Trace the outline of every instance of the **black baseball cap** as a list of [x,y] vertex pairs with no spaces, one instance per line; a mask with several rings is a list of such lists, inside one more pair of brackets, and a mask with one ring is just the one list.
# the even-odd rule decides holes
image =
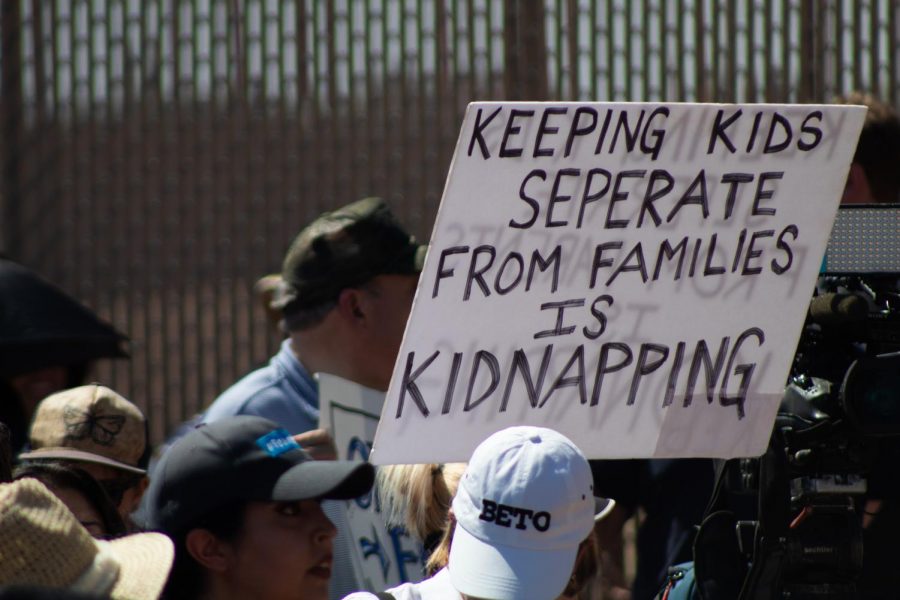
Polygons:
[[162,457],[158,469],[154,472],[148,496],[150,504],[150,527],[170,534],[180,534],[199,524],[205,514],[238,501],[294,501],[310,499],[352,499],[367,493],[374,483],[374,467],[367,462],[350,461],[312,460],[288,432],[272,421],[256,416],[242,415],[222,419],[199,427],[180,440]]
[[380,274],[417,274],[421,272],[424,262],[426,246],[417,244],[415,238],[405,231],[388,207],[381,199],[372,197],[363,199],[331,212],[324,213],[299,233],[292,243],[283,262],[281,286],[272,303],[273,308],[285,311],[315,307],[336,299],[342,289],[360,285]]

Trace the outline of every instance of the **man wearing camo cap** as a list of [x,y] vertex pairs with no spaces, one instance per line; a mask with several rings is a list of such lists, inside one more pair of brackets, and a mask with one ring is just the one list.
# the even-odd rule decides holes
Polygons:
[[[382,199],[366,198],[319,217],[298,234],[285,256],[280,283],[271,305],[282,314],[282,326],[288,336],[268,365],[249,374],[220,395],[203,416],[204,423],[236,415],[257,415],[274,421],[293,435],[306,433],[325,435],[317,430],[319,418],[318,388],[312,376],[316,372],[329,373],[377,390],[387,391],[427,249],[403,229]],[[335,542],[335,562],[330,597],[339,598],[360,587],[352,574],[346,538],[339,513],[333,512],[325,505],[327,515],[337,522],[338,536]],[[310,437],[300,442],[315,458],[329,458],[328,454],[318,454],[310,444],[321,437]]]
[[367,198],[321,216],[302,231],[293,242],[284,260],[281,284],[271,305],[281,311],[283,327],[289,336],[268,366],[251,373],[223,393],[206,412],[205,422],[237,414],[253,414],[275,420],[293,434],[315,429],[318,422],[318,396],[312,373],[326,372],[378,390],[387,390],[424,259],[425,247],[420,245],[400,226],[384,202],[376,198]]

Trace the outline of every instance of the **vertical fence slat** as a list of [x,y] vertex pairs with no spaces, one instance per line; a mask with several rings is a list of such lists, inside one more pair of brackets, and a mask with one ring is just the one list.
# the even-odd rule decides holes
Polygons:
[[[709,72],[708,78],[704,78],[708,83],[710,97],[719,97],[723,100],[727,100],[727,93],[723,87],[721,74],[723,58],[727,50],[722,43],[721,30],[723,23],[721,7],[718,0],[711,0],[711,8],[709,16],[709,40],[711,61],[708,66]],[[730,44],[733,40],[726,40],[726,44]],[[698,4],[703,5],[702,0]],[[700,29],[700,22],[697,27]]]
[[631,6],[627,4],[622,9],[624,22],[623,31],[625,37],[624,42],[624,55],[623,59],[624,65],[624,91],[626,100],[632,100],[634,92],[633,78],[632,75],[634,48],[634,38],[632,16]]
[[576,100],[580,97],[579,78],[579,45],[578,24],[580,15],[578,13],[578,0],[567,0],[566,7],[566,39],[567,43],[566,47],[568,58],[568,93],[565,99],[570,100]]
[[887,9],[888,13],[887,39],[888,49],[887,63],[888,91],[886,99],[892,106],[896,106],[898,99],[898,83],[897,79],[898,67],[898,49],[897,38],[900,33],[898,30],[898,20],[897,16],[898,6],[896,2],[890,2]]
[[[364,7],[364,51],[365,59],[365,92],[367,103],[373,108],[375,96],[375,87],[373,71],[378,67],[377,57],[373,55],[374,51],[373,45],[374,41],[373,30],[374,17],[371,13],[371,0],[366,0]],[[364,119],[365,127],[365,146],[367,150],[369,168],[368,173],[368,188],[374,192],[378,187],[378,161],[376,157],[380,155],[376,143],[375,125],[376,119],[372,118]]]
[[833,5],[834,23],[834,31],[833,35],[834,43],[833,61],[834,67],[834,74],[833,72],[835,90],[839,91],[844,88],[844,25],[841,7],[844,5],[839,0],[835,0]]
[[725,83],[727,87],[727,92],[725,98],[730,102],[735,102],[738,98],[738,88],[740,76],[737,65],[738,43],[739,45],[737,22],[737,8],[733,2],[728,2],[725,7],[725,24],[727,33],[726,37],[727,53],[727,59],[725,77]]
[[780,44],[781,48],[780,66],[780,88],[779,93],[787,99],[793,100],[794,96],[790,93],[792,88],[790,79],[792,66],[792,54],[791,50],[792,42],[791,31],[792,21],[791,17],[792,13],[792,9],[791,2],[786,1],[782,1],[781,28]]
[[468,97],[473,98],[477,97],[476,76],[477,72],[475,22],[475,4],[474,0],[466,0],[466,27],[468,67],[467,71],[468,77]]
[[600,76],[598,62],[598,53],[599,47],[598,42],[598,38],[600,31],[600,25],[598,21],[597,1],[590,2],[588,12],[589,25],[588,30],[589,36],[589,53],[588,57],[589,65],[588,71],[589,75],[589,100],[599,100],[599,86],[598,82]]
[[694,98],[698,101],[710,101],[710,93],[708,83],[708,72],[706,64],[706,54],[705,33],[706,25],[704,12],[704,4],[703,0],[695,0],[694,14],[695,22],[695,44],[694,48],[695,58],[695,65]]
[[490,91],[489,97],[496,97],[496,83],[494,80],[495,71],[494,58],[494,36],[491,3],[486,3],[482,10],[483,14],[485,37],[484,43],[485,45],[485,70]]
[[685,64],[686,60],[685,52],[686,42],[685,38],[686,34],[685,21],[685,0],[677,0],[676,17],[676,28],[675,32],[676,40],[676,61],[677,101],[683,101],[687,100],[686,91],[686,68]]
[[773,20],[774,9],[772,0],[764,0],[764,19],[763,30],[769,33],[764,36],[764,72],[763,76],[765,81],[765,102],[775,102],[775,80],[777,75],[774,62],[774,49],[773,40],[775,36],[773,29],[774,25]]
[[22,66],[21,27],[21,7],[19,2],[3,2],[0,6],[0,35],[2,35],[2,48],[0,62],[0,123],[3,137],[2,156],[2,196],[3,208],[2,215],[3,221],[0,231],[3,244],[11,256],[21,259],[20,255],[24,241],[22,223],[21,157],[15,149],[22,142],[24,135],[22,113],[24,105],[21,70]]
[[[381,7],[381,13],[382,17],[380,22],[381,30],[382,60],[381,66],[383,79],[381,93],[381,101],[382,111],[381,118],[384,143],[386,148],[392,147],[396,133],[393,129],[390,117],[390,111],[391,95],[387,94],[385,88],[388,84],[388,73],[390,73],[389,48],[390,40],[388,26],[388,0],[382,0]],[[379,153],[382,158],[381,172],[384,176],[381,183],[384,185],[385,193],[392,188],[393,180],[393,174],[391,170],[390,152],[385,150]]]
[[758,100],[757,73],[756,65],[758,52],[755,46],[756,34],[756,4],[755,0],[747,0],[745,4],[746,9],[744,17],[746,25],[745,38],[747,51],[746,58],[747,62],[746,69],[746,100],[750,102],[754,102]]
[[659,42],[658,65],[659,89],[659,101],[666,101],[670,100],[669,91],[669,77],[670,71],[668,57],[672,31],[667,16],[667,9],[671,7],[671,2],[660,2],[657,6],[657,19],[659,23],[660,38]]
[[883,22],[879,13],[880,8],[885,4],[882,2],[873,1],[869,6],[869,30],[867,47],[868,51],[869,65],[869,83],[868,88],[875,96],[880,97],[882,89],[881,80],[882,61],[881,60],[881,41],[882,37],[881,32]]
[[[852,52],[854,56],[862,56],[863,49],[862,32],[862,6],[860,2],[851,2],[853,18],[852,23]],[[853,62],[853,88],[857,90],[862,89],[863,85],[862,62],[858,60]]]
[[615,14],[613,2],[606,2],[606,38],[607,42],[606,47],[607,93],[606,100],[615,100],[617,97],[615,75],[616,71],[615,67],[616,59],[615,33],[616,29],[615,22]]
[[563,49],[564,45],[564,24],[563,12],[564,0],[556,0],[554,8],[554,34],[553,47],[554,65],[556,84],[554,89],[553,100],[561,100],[564,96],[563,87],[565,83],[564,53]]
[[815,96],[815,82],[816,50],[814,40],[814,32],[815,26],[813,8],[809,0],[801,0],[800,7],[800,16],[798,20],[799,34],[799,54],[798,59],[800,78],[798,89],[797,102],[810,102]]
[[651,33],[650,23],[652,14],[649,0],[642,0],[641,7],[640,25],[641,39],[641,79],[642,83],[641,100],[646,101],[651,101],[651,65],[654,53],[650,37]]
[[814,73],[813,82],[814,86],[813,99],[820,102],[828,101],[826,86],[826,67],[827,49],[826,40],[827,6],[819,2],[810,2],[810,8],[814,24],[813,31],[813,59]]

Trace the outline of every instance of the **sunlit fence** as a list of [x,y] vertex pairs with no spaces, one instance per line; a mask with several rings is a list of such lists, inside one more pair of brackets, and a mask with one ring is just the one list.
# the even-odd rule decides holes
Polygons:
[[420,238],[428,238],[466,102],[487,99],[820,102],[856,88],[874,92],[895,105],[898,99],[898,3],[885,1],[739,0],[534,0],[2,0],[0,20],[0,120],[3,156],[0,249],[62,286],[132,337],[132,360],[98,365],[96,375],[148,409],[153,439],[159,441],[173,425],[202,408],[239,375],[267,359],[278,341],[251,289],[257,277],[277,270],[290,238],[315,214],[366,195],[383,195]]

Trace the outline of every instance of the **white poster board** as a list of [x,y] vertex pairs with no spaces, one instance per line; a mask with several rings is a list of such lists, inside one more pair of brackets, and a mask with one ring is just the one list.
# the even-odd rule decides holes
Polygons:
[[[413,539],[401,528],[387,527],[381,513],[376,491],[373,489],[368,495],[348,502],[346,516],[351,538],[353,564],[357,579],[370,591],[381,591],[407,581],[417,581],[422,578],[424,563],[422,545]],[[368,460],[384,397],[383,393],[330,374],[317,373],[320,408],[320,427],[331,432],[340,460]]]
[[377,464],[466,460],[475,446],[492,432],[518,423],[555,428],[574,440],[590,458],[759,456],[766,446],[866,110],[859,106],[612,103],[473,103],[466,112],[416,296],[375,439],[372,460]]

